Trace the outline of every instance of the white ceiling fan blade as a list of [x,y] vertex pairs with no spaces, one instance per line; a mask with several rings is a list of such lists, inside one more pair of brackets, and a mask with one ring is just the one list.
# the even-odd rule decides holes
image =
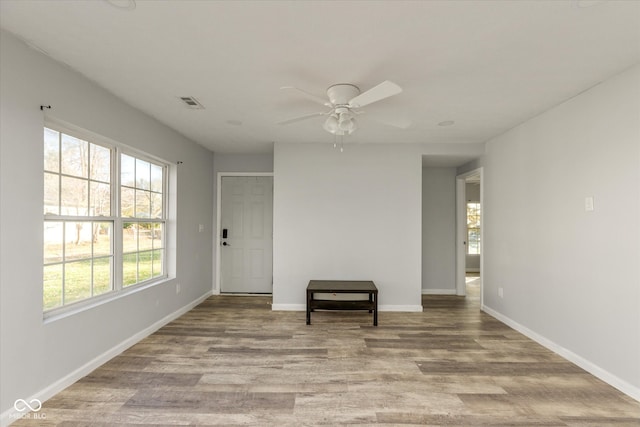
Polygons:
[[297,117],[279,122],[276,124],[282,125],[286,125],[300,121],[306,120],[309,119],[320,116],[326,115],[329,113],[321,112],[315,112],[317,113],[308,114],[303,116]]
[[307,98],[315,102],[325,106],[331,106],[331,105],[326,98],[322,98],[298,88],[291,86],[285,86],[280,88],[280,89],[285,90],[294,90],[298,92]]
[[349,101],[349,108],[359,108],[392,96],[402,92],[402,89],[396,84],[390,81],[385,81],[355,97]]

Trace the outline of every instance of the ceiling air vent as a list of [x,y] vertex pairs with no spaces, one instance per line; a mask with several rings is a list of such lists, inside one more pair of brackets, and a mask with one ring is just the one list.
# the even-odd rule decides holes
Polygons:
[[193,109],[204,109],[204,106],[198,101],[193,97],[188,96],[186,97],[180,97],[180,99],[188,108]]

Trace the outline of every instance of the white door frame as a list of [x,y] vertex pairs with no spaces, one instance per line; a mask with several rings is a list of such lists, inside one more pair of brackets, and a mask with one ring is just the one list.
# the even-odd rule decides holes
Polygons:
[[[466,180],[469,176],[480,175],[480,202],[481,206],[480,229],[481,248],[480,259],[480,274],[483,275],[484,271],[483,259],[484,247],[484,229],[483,222],[484,218],[483,183],[483,167],[481,167],[456,176],[456,294],[460,296],[466,295],[466,243],[467,238],[466,227]],[[482,280],[481,279],[480,300],[480,306],[483,307],[483,303]]]
[[221,293],[221,277],[220,273],[221,269],[221,250],[220,252],[221,242],[220,230],[221,224],[221,194],[222,178],[226,176],[229,177],[239,177],[274,176],[273,172],[217,172],[216,195],[216,226],[215,231],[216,259],[214,276],[215,280],[214,287],[212,291],[214,295]]

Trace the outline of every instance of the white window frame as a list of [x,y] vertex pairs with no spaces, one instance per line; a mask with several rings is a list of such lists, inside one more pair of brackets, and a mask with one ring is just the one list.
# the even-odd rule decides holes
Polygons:
[[[44,214],[43,223],[59,221],[83,221],[112,222],[111,254],[113,261],[111,275],[111,290],[97,296],[93,296],[49,309],[43,309],[43,318],[48,321],[61,318],[151,286],[155,286],[168,280],[170,268],[168,262],[169,234],[167,230],[169,222],[169,174],[170,170],[169,162],[138,150],[129,147],[92,132],[52,120],[46,120],[43,125],[43,130],[47,128],[107,148],[111,150],[111,178],[110,182],[111,192],[110,200],[111,206],[111,216],[83,216]],[[149,219],[149,222],[159,222],[163,224],[162,239],[163,244],[162,259],[162,275],[124,287],[123,282],[123,222],[135,222],[135,218],[123,218],[120,211],[121,173],[121,157],[123,153],[132,157],[149,162],[162,167],[163,174],[162,193],[162,218]],[[43,168],[43,183],[44,181],[44,166]]]

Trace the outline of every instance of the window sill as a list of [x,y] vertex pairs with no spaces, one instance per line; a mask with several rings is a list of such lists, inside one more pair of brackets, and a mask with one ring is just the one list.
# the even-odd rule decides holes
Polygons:
[[117,291],[112,291],[99,296],[69,304],[69,305],[56,308],[47,311],[43,313],[43,323],[48,324],[77,314],[94,308],[130,295],[168,282],[174,279],[174,277],[164,277],[159,280],[137,284]]

